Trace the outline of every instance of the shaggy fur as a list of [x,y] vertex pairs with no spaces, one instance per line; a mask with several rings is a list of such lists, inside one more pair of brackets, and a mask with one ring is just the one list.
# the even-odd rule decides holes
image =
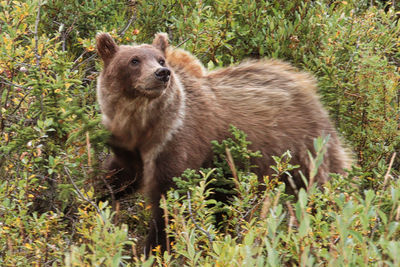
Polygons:
[[[97,38],[97,50],[104,63],[104,68],[98,79],[97,93],[103,116],[103,122],[113,135],[110,142],[114,152],[114,157],[110,164],[111,168],[121,168],[120,174],[125,179],[132,176],[138,189],[148,196],[153,204],[153,221],[147,242],[147,251],[157,245],[165,246],[165,237],[162,212],[158,205],[161,195],[173,186],[172,177],[178,177],[187,168],[197,169],[203,166],[210,166],[212,159],[211,140],[220,141],[229,137],[229,124],[233,125],[247,133],[253,150],[260,150],[263,157],[253,162],[259,166],[256,172],[261,176],[272,174],[269,166],[273,164],[272,155],[280,155],[289,149],[293,157],[291,164],[300,164],[302,173],[307,175],[311,169],[307,150],[314,152],[313,143],[314,138],[330,134],[330,139],[324,161],[315,180],[321,184],[329,179],[329,173],[343,173],[349,161],[336,132],[318,98],[314,79],[309,75],[298,71],[288,64],[275,60],[251,60],[232,67],[207,72],[198,60],[186,51],[168,47],[167,34],[157,34],[151,45],[125,46],[118,46],[108,34],[99,34]],[[299,175],[295,172],[293,178],[297,186],[304,186]],[[158,73],[166,68],[169,70],[169,75],[164,75],[161,81]]]

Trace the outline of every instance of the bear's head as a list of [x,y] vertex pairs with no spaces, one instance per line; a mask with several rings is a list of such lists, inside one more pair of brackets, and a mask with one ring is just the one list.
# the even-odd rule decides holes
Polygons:
[[163,94],[171,82],[173,73],[167,65],[165,57],[165,53],[168,46],[168,38],[167,34],[161,33],[156,34],[152,44],[146,44],[135,46],[122,45],[118,46],[110,35],[106,33],[102,33],[97,35],[96,39],[97,43],[97,51],[105,65],[102,74],[102,82],[108,89],[114,93],[119,93],[127,97],[133,97],[142,96],[150,98],[155,98]]

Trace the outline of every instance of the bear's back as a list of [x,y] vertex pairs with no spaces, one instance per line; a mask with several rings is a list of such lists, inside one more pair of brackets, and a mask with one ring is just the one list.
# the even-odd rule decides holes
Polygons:
[[321,167],[318,178],[320,182],[325,182],[329,172],[338,172],[343,173],[343,168],[348,167],[349,160],[331,123],[328,114],[323,107],[316,92],[316,84],[314,79],[311,75],[298,71],[290,65],[277,60],[250,60],[235,66],[209,72],[204,78],[209,87],[213,92],[219,105],[224,107],[229,123],[248,133],[248,140],[252,141],[251,149],[260,150],[264,156],[258,163],[261,173],[271,173],[269,166],[274,164],[271,158],[272,155],[281,156],[285,151],[290,150],[293,157],[292,164],[300,164],[303,174],[308,175],[309,169],[308,151],[314,151],[313,142],[316,137],[331,135],[325,162]]
[[245,62],[239,65],[213,71],[205,76],[206,82],[215,95],[216,98],[220,105],[228,109],[229,116],[233,123],[245,125],[249,123],[264,128],[277,127],[282,127],[288,123],[290,127],[283,128],[288,132],[301,131],[302,127],[309,123],[314,123],[319,122],[320,125],[314,125],[314,127],[319,128],[318,126],[326,125],[325,120],[328,116],[319,101],[316,91],[316,86],[313,77],[305,73],[299,72],[288,64],[275,60],[255,60]]
[[190,75],[196,78],[200,78],[204,76],[206,72],[205,69],[200,61],[187,51],[178,48],[168,47],[166,51],[166,58],[169,65],[176,71],[181,73],[185,73],[186,75]]

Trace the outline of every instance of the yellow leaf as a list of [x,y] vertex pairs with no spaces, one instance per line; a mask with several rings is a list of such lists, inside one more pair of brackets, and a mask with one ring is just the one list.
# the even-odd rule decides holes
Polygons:
[[157,247],[153,249],[153,252],[160,252],[161,250],[161,246],[159,245],[157,246],[155,246]]
[[89,198],[93,198],[93,192],[92,191],[88,191],[87,193],[86,191],[86,196]]

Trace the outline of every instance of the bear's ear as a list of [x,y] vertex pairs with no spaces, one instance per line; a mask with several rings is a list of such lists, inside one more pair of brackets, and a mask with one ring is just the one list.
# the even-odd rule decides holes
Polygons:
[[155,36],[155,37],[152,44],[154,46],[160,50],[165,53],[166,48],[169,46],[168,39],[168,34],[164,33],[157,33]]
[[117,45],[111,36],[107,33],[98,33],[96,37],[96,43],[97,51],[100,56],[106,65],[109,61],[110,61],[117,51],[118,50],[118,46]]

